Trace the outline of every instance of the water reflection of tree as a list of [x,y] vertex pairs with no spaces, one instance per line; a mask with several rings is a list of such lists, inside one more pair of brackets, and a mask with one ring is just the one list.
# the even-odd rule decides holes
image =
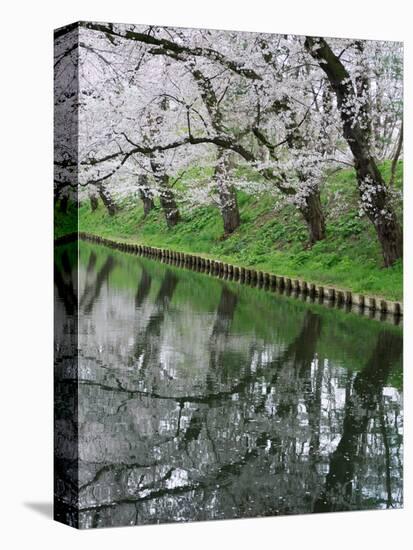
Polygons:
[[[288,343],[284,335],[265,341],[253,332],[238,334],[234,321],[239,303],[238,292],[223,281],[214,315],[191,311],[191,301],[171,303],[179,280],[178,272],[142,261],[142,273],[136,293],[129,297],[135,320],[123,339],[134,337],[134,343],[112,368],[102,369],[97,362],[92,375],[78,381],[92,411],[84,425],[98,428],[83,432],[81,446],[87,453],[81,464],[80,506],[83,526],[120,525],[131,522],[146,523],[161,521],[241,517],[312,512],[316,507],[315,503],[327,494],[326,474],[334,476],[333,445],[337,447],[336,433],[343,440],[348,432],[347,422],[360,382],[373,367],[368,365],[357,377],[324,359],[318,353],[324,318],[310,310],[304,311],[295,338]],[[383,484],[377,476],[382,463],[392,471],[399,444],[394,437],[396,420],[391,417],[398,404],[383,399],[383,382],[376,389],[376,407],[369,412],[370,425],[374,422],[376,462],[371,460],[372,444],[365,431],[358,438],[358,455],[354,462],[353,478],[363,489],[345,497],[347,508],[375,507]],[[167,374],[164,362],[165,352],[175,345],[191,345],[191,337],[203,345],[193,359],[202,361],[202,377],[186,377],[179,373]],[[385,490],[392,501],[400,483],[391,471],[384,479]],[[363,468],[369,468],[375,478],[362,479]],[[185,311],[189,322],[181,326],[177,322]],[[158,294],[149,291],[160,281]],[[386,366],[398,359],[395,352]],[[179,340],[182,332],[188,331],[184,340]],[[201,340],[194,331],[203,331]],[[341,401],[341,391],[348,396]],[[185,291],[181,286],[180,301]],[[332,497],[338,510],[337,498]]]
[[[59,263],[55,258],[54,267],[54,284],[57,292],[57,296],[55,300],[56,305],[60,301],[64,307],[64,311],[61,315],[67,315],[70,319],[77,311],[77,279],[76,275],[73,271],[76,266],[73,266],[71,262],[68,250],[64,250],[61,255]],[[64,322],[59,324],[63,326]]]
[[135,305],[136,309],[140,308],[144,302],[147,298],[149,294],[152,282],[152,279],[145,267],[142,267],[142,274],[141,278],[135,297]]
[[[108,279],[110,274],[115,266],[115,261],[112,255],[109,255],[106,259],[103,265],[99,270],[94,281],[90,283],[86,283],[79,304],[85,314],[89,314],[91,313],[95,303],[99,296],[103,285]],[[91,253],[87,271],[89,275],[94,267],[90,267],[94,262],[93,253]]]
[[54,518],[74,526],[78,526],[78,395],[76,386],[73,382],[77,380],[77,369],[76,352],[78,348],[78,324],[77,249],[76,244],[71,244],[55,250],[54,273],[54,284],[55,288],[54,307],[55,318],[54,331],[55,352],[54,358]]
[[[249,422],[249,413],[245,416],[245,409],[251,406],[255,407],[255,414],[262,413],[262,402],[256,405],[256,381],[262,377],[266,368],[262,365],[253,372],[249,369],[233,387],[228,390],[215,393],[211,395],[193,396],[189,395],[181,397],[164,396],[168,399],[176,399],[180,403],[184,402],[188,405],[195,403],[198,407],[193,410],[187,428],[182,430],[180,439],[175,446],[174,452],[181,451],[183,447],[188,451],[188,446],[195,443],[203,448],[203,452],[207,453],[209,444],[213,447],[215,437],[211,433],[211,424],[217,424],[215,411],[221,412],[222,403],[231,402],[233,396],[242,394],[245,398],[246,407],[242,406],[239,426],[234,425],[235,430],[244,430]],[[140,488],[141,497],[137,499],[129,496],[117,501],[118,505],[133,502],[143,502],[173,495],[180,495],[187,494],[194,490],[200,491],[220,485],[230,494],[233,501],[238,499],[231,492],[231,485],[244,467],[257,458],[262,449],[264,441],[271,437],[270,431],[272,427],[268,426],[268,430],[262,431],[254,435],[255,443],[250,442],[243,446],[244,450],[243,455],[235,460],[228,460],[225,452],[214,450],[216,464],[212,466],[214,471],[183,486],[175,487],[164,487],[166,479],[159,477],[155,488],[153,478],[150,483],[154,490],[148,493],[148,484]],[[285,368],[287,372],[292,365],[295,369],[295,374],[300,380],[308,364],[312,361],[319,331],[319,324],[317,320],[313,324],[311,318],[312,314],[308,314],[304,320],[302,329],[296,339],[272,364],[267,366],[272,374],[271,379],[272,383],[276,378],[275,372]],[[227,323],[215,322],[213,334],[229,329]],[[225,291],[224,298],[226,303],[235,304],[235,300],[228,300],[228,295]],[[238,502],[238,509],[247,506],[242,502]],[[208,427],[203,435],[203,425],[207,421]],[[293,412],[294,406],[290,402],[288,411]],[[285,415],[285,408],[280,406],[280,414]],[[281,439],[277,437],[272,440],[279,445]],[[114,471],[119,472],[119,466],[113,465]],[[192,448],[192,458],[197,454]],[[179,455],[174,460],[183,458]],[[162,399],[158,394],[155,398]],[[250,356],[247,363],[251,362]]]
[[[167,268],[163,277],[160,288],[154,301],[155,308],[143,330],[141,328],[137,334],[135,340],[134,350],[131,359],[133,363],[141,361],[140,370],[141,377],[143,376],[147,367],[152,361],[156,361],[159,366],[159,356],[161,343],[160,336],[163,323],[178,282],[178,278]],[[141,306],[145,299],[147,299],[151,285],[151,279],[144,267],[142,276],[135,298],[135,305]]]
[[389,331],[382,331],[379,335],[375,349],[362,371],[355,377],[351,393],[346,402],[342,436],[336,449],[331,456],[329,471],[326,477],[324,490],[314,504],[314,512],[323,512],[352,509],[353,485],[357,461],[360,456],[360,446],[362,437],[366,434],[368,427],[375,415],[379,413],[384,451],[386,459],[386,473],[387,507],[391,506],[392,499],[391,494],[390,455],[388,445],[388,438],[384,415],[382,391],[388,377],[391,365],[400,359],[402,351],[402,340],[400,336]]

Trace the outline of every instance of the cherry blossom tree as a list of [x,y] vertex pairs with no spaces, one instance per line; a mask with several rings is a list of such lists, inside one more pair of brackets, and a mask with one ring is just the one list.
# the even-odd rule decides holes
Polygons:
[[[369,72],[368,61],[372,59],[371,55],[366,55],[365,42],[355,41],[351,46],[356,52],[353,70],[347,68],[341,58],[343,54],[336,54],[324,38],[306,37],[305,46],[310,55],[318,62],[321,70],[325,73],[336,96],[337,106],[341,117],[343,128],[343,134],[353,155],[362,206],[366,214],[374,226],[382,249],[385,265],[390,266],[403,255],[403,240],[402,231],[389,198],[388,188],[377,166],[372,147],[372,124],[373,118],[371,114]],[[351,45],[347,44],[344,52]]]
[[[119,198],[142,199],[146,216],[158,199],[169,228],[182,220],[181,209],[208,203],[216,205],[221,213],[225,236],[234,232],[241,222],[237,199],[237,190],[258,195],[264,193],[274,196],[274,206],[283,201],[294,204],[307,225],[310,245],[326,237],[326,225],[320,195],[328,171],[344,162],[356,167],[361,203],[365,213],[374,226],[383,250],[385,265],[390,265],[401,256],[401,230],[375,159],[393,156],[391,184],[402,148],[402,81],[400,44],[335,39],[332,48],[322,39],[284,35],[91,23],[81,23],[79,29],[79,144],[78,177],[81,199],[99,195],[111,214],[115,214]],[[56,172],[63,174],[74,167],[73,158],[59,157],[56,162]],[[184,175],[195,166],[208,175],[197,181]],[[61,46],[59,63],[71,55],[71,46]]]
[[[278,63],[286,63],[285,55],[286,45],[274,44],[275,53],[270,56],[264,50],[263,39],[245,48],[245,39],[249,34],[197,31],[186,32],[151,28],[146,32],[118,30],[109,25],[103,29],[101,25],[87,24],[87,28],[123,43],[133,42],[157,44],[159,48],[147,48],[146,57],[162,57],[176,62],[163,63],[169,66],[169,84],[162,79],[163,92],[157,94],[168,98],[168,104],[174,103],[181,118],[180,122],[173,120],[174,127],[186,123],[187,129],[186,138],[168,143],[167,137],[170,132],[164,123],[165,116],[152,117],[163,130],[157,134],[164,142],[154,139],[150,148],[148,134],[144,140],[146,154],[153,155],[187,145],[214,144],[216,148],[213,179],[218,197],[217,203],[222,213],[225,234],[236,230],[240,222],[235,190],[236,182],[229,177],[228,155],[223,151],[236,152],[242,163],[247,163],[273,185],[273,191],[288,198],[299,208],[309,226],[310,243],[325,237],[324,218],[321,209],[318,184],[320,168],[316,168],[316,156],[301,155],[306,157],[299,170],[292,169],[291,160],[286,158],[293,141],[302,151],[304,138],[299,138],[298,128],[306,129],[310,123],[314,94],[310,91],[310,98],[295,98],[295,104],[287,101],[288,82],[284,82]],[[130,126],[123,134],[128,143],[135,148],[98,158],[89,159],[91,166],[123,157],[124,161],[142,152],[142,146],[138,142],[135,131],[132,140]],[[209,42],[218,43],[222,51],[238,54],[242,61],[233,61],[227,56],[209,47]],[[266,126],[270,127],[279,139],[277,144],[272,144],[264,134]],[[262,164],[259,149],[266,149],[267,160]],[[154,174],[159,183],[162,176],[158,163]],[[296,86],[297,94],[306,94],[305,87]],[[147,78],[150,60],[140,78]],[[161,37],[166,31],[175,40],[168,40]],[[154,98],[150,102],[154,105],[165,105]],[[255,69],[245,68],[248,58]],[[285,161],[289,170],[288,174],[283,168]],[[196,43],[202,43],[205,47],[200,49]],[[303,75],[295,73],[294,80]],[[192,77],[192,83],[187,79],[188,74]],[[267,74],[271,61],[271,73]],[[150,86],[153,94],[156,87]],[[233,109],[236,100],[238,109]]]

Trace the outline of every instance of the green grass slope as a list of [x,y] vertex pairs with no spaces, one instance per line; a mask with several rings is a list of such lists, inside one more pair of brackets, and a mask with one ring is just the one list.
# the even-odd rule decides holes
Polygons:
[[[81,204],[78,230],[115,239],[200,254],[247,267],[264,270],[286,276],[302,278],[311,282],[339,287],[357,292],[398,300],[402,300],[402,262],[390,268],[384,268],[379,244],[370,222],[364,217],[359,217],[358,198],[354,170],[348,169],[331,174],[323,185],[322,199],[327,219],[327,238],[311,247],[307,247],[307,230],[299,213],[290,204],[275,211],[273,198],[269,196],[254,197],[241,192],[238,196],[241,215],[241,225],[233,235],[224,239],[222,220],[217,209],[210,206],[200,207],[183,214],[183,221],[171,230],[167,228],[159,206],[145,219],[140,201],[136,206],[125,205],[116,216],[110,217],[101,203],[97,211],[92,212],[88,203]],[[401,189],[403,165],[399,162],[394,190]],[[388,181],[391,163],[385,162],[380,166],[384,176]],[[56,233],[61,234],[65,229],[56,219]],[[401,218],[400,198],[395,205]]]

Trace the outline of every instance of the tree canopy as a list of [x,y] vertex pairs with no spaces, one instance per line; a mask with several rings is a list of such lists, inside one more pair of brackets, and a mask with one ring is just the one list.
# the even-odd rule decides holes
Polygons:
[[[402,149],[402,47],[400,43],[346,39],[330,39],[272,34],[95,23],[91,22],[55,34],[56,133],[55,185],[57,198],[65,196],[68,189],[75,187],[80,200],[99,195],[116,212],[115,202],[125,199],[160,200],[168,226],[180,222],[180,210],[211,202],[221,210],[226,235],[234,231],[240,223],[236,193],[240,189],[252,194],[271,193],[275,202],[286,201],[296,206],[308,227],[310,244],[325,238],[325,217],[320,200],[320,189],[328,172],[346,164],[356,168],[361,210],[374,226],[383,251],[385,265],[389,265],[402,256],[402,234],[392,203],[388,185],[377,170],[377,160],[391,158],[397,161]],[[183,176],[193,166],[203,168],[208,177],[188,182]]]

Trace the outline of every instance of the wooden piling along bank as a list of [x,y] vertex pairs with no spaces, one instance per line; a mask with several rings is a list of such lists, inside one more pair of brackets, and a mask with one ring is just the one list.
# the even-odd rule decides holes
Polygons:
[[[179,266],[202,272],[225,279],[228,279],[253,286],[261,287],[284,294],[302,299],[303,301],[314,302],[331,307],[337,307],[364,315],[379,320],[388,320],[398,325],[403,315],[403,307],[401,302],[395,302],[355,293],[329,286],[318,285],[298,279],[250,269],[195,255],[166,249],[137,244],[124,243],[85,233],[79,233],[77,238],[100,244],[126,252],[150,257],[166,263],[172,263]],[[56,242],[67,242],[77,236],[76,235],[60,238]]]

